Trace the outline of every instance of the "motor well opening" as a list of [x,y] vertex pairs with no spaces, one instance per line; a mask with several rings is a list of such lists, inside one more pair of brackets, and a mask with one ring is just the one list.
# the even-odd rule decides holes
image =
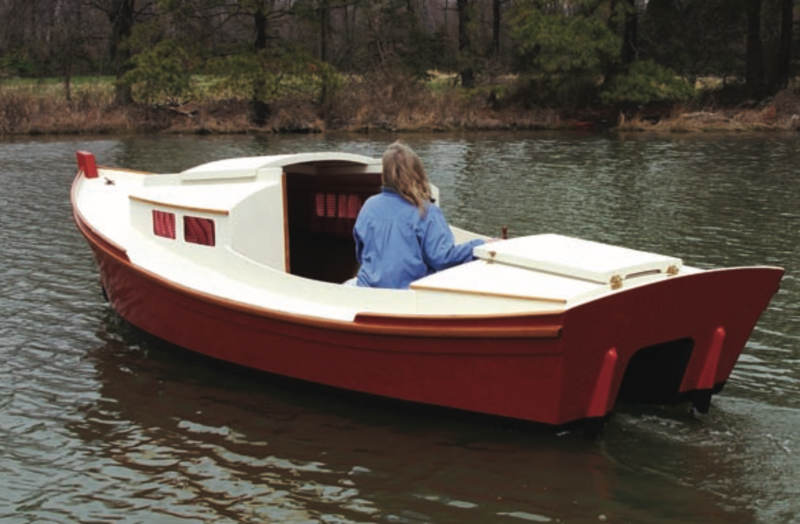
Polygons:
[[690,338],[682,338],[642,348],[635,353],[628,363],[618,395],[617,401],[627,402],[661,404],[673,403],[679,400],[680,395],[679,390],[689,363],[694,346],[694,340]]

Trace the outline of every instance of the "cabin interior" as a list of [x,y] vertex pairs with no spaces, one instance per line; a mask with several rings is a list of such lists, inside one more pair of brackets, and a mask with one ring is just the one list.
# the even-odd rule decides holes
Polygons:
[[289,274],[331,283],[341,283],[355,276],[358,268],[352,231],[360,208],[368,197],[380,192],[381,182],[381,173],[342,173],[308,174],[301,169],[305,166],[286,166],[284,175],[286,226],[286,269]]

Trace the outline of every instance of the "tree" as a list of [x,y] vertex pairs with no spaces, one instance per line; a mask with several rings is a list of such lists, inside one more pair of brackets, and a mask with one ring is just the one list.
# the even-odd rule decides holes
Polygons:
[[529,81],[534,82],[540,97],[565,103],[577,103],[585,94],[594,90],[614,69],[619,60],[622,39],[610,29],[606,21],[588,11],[572,14],[557,3],[548,5],[538,0],[524,0],[518,2],[511,13],[511,33],[519,54],[523,72]]
[[76,62],[86,55],[86,48],[88,40],[89,29],[86,19],[80,9],[68,9],[63,0],[56,0],[54,15],[54,25],[52,35],[53,57],[61,69],[60,73],[63,79],[65,98],[69,104],[72,100],[71,80]]
[[138,94],[148,105],[162,100],[175,105],[179,105],[193,96],[192,70],[186,65],[191,61],[185,49],[172,39],[164,39],[154,46],[131,57],[133,67],[123,76],[122,81],[129,86],[139,85]]
[[131,68],[130,59],[132,55],[131,50],[126,41],[131,37],[137,17],[142,11],[137,11],[137,0],[89,0],[89,4],[105,14],[111,25],[111,31],[109,37],[109,54],[114,64],[115,74],[117,81],[115,85],[115,103],[122,105],[128,105],[134,102],[130,85],[122,81],[123,77]]
[[761,37],[761,18],[762,0],[746,0],[745,5],[746,27],[746,52],[745,81],[747,93],[752,97],[756,99],[762,98],[765,93],[765,75],[763,45]]
[[500,51],[500,39],[501,17],[501,10],[502,0],[492,0],[492,54],[495,58],[499,57]]
[[[267,48],[267,33],[268,7],[265,0],[257,0],[253,6],[253,16],[254,28],[256,36],[254,44],[254,49],[256,56],[265,56]],[[261,126],[265,125],[271,113],[271,109],[267,101],[266,86],[266,82],[258,80],[254,82],[253,97],[253,120],[256,125]],[[325,48],[324,43],[325,39],[323,33],[322,45],[323,53]]]
[[638,39],[638,13],[636,0],[624,0],[624,17],[621,56],[621,63],[626,67],[631,65],[638,57],[639,46]]
[[624,74],[616,75],[604,86],[600,96],[602,101],[608,104],[612,104],[622,107],[634,105],[638,106],[655,102],[673,102],[690,100],[694,95],[694,89],[687,81],[675,75],[674,71],[656,64],[649,60],[637,60],[631,64]]
[[428,74],[428,70],[442,63],[444,51],[437,35],[426,32],[420,21],[420,11],[413,2],[393,0],[377,3],[370,8],[362,8],[364,28],[360,49],[356,51],[356,59],[351,69],[360,73],[378,72],[394,74],[399,73],[406,74],[416,78],[423,78]]
[[467,88],[471,88],[475,86],[475,73],[473,65],[473,61],[470,36],[470,9],[469,0],[457,0],[458,24],[458,49],[459,71],[462,87]]
[[743,71],[743,16],[740,0],[650,0],[640,22],[639,59],[652,61],[673,70],[693,84],[698,77],[705,75],[718,76],[724,80],[741,75]]
[[793,10],[794,4],[793,0],[780,0],[780,37],[778,56],[778,60],[776,66],[775,84],[776,91],[787,88],[791,77],[792,48],[793,32]]

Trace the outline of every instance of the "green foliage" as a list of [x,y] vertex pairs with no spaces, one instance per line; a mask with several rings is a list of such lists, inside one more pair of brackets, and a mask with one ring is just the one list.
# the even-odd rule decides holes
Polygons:
[[36,69],[35,63],[24,54],[18,53],[14,53],[6,56],[0,57],[0,77],[5,76],[21,76],[23,77],[32,75]]
[[302,50],[291,50],[287,47],[280,49],[266,49],[258,51],[251,51],[213,60],[209,64],[207,70],[213,79],[210,86],[210,92],[226,97],[243,98],[265,103],[273,102],[278,99],[296,97],[322,99],[330,95],[344,83],[331,65],[318,61]]
[[124,75],[121,80],[123,84],[133,86],[137,97],[141,98],[148,104],[163,101],[171,103],[181,103],[194,96],[194,85],[192,80],[189,56],[184,49],[172,40],[163,40],[155,46],[136,55],[132,59],[134,67]]
[[526,82],[533,82],[542,93],[543,97],[569,103],[576,97],[598,85],[618,61],[621,44],[621,38],[609,29],[607,22],[600,17],[580,14],[569,15],[562,12],[549,12],[544,9],[542,2],[535,0],[524,0],[516,4],[510,15],[511,35],[517,45],[521,68]]
[[601,100],[606,103],[630,103],[645,104],[654,102],[677,101],[685,101],[695,97],[695,89],[687,82],[678,76],[671,70],[648,60],[634,62],[627,73],[613,78],[601,93]]
[[744,40],[742,31],[746,26],[740,0],[685,0],[678,2],[671,0],[650,0],[640,23],[641,58],[653,60],[687,78],[713,75],[724,78],[744,74]]

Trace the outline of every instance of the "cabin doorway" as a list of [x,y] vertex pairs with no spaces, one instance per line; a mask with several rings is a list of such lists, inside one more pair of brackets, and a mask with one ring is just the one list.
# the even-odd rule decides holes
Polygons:
[[380,191],[381,178],[379,173],[364,174],[332,173],[313,174],[287,171],[284,176],[286,225],[286,271],[292,275],[332,283],[342,283],[355,276],[358,270],[352,233],[356,218],[365,200]]

